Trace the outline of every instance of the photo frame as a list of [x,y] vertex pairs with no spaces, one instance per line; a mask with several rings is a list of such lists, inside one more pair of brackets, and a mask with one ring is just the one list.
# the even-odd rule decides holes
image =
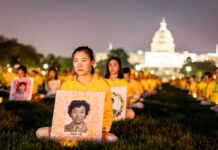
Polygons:
[[32,93],[34,81],[34,79],[30,77],[25,77],[23,78],[15,78],[13,79],[11,87],[10,92],[9,100],[12,101],[31,101],[32,97]]
[[125,86],[117,86],[115,87],[111,87],[112,98],[113,104],[113,109],[114,119],[113,119],[114,121],[125,120],[126,113],[126,109],[127,93],[127,87]]
[[55,104],[54,108],[51,133],[51,139],[78,140],[89,140],[100,141],[102,137],[103,116],[104,110],[105,92],[96,92],[74,91],[69,91],[59,90],[56,94]]

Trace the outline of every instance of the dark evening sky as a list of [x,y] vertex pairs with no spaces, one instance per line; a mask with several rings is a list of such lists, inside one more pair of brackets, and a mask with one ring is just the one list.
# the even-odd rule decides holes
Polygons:
[[0,34],[10,38],[17,38],[19,42],[32,45],[40,52],[44,54],[52,53],[63,56],[70,56],[72,51],[77,47],[81,45],[87,45],[96,51],[108,51],[108,46],[109,42],[113,43],[114,48],[121,47],[128,51],[134,51],[141,49],[146,51],[150,51],[150,44],[155,31],[159,28],[159,24],[164,16],[168,24],[168,28],[172,32],[176,46],[176,51],[182,51],[187,50],[191,52],[202,53],[215,52],[215,47],[218,42],[218,0],[0,0]]

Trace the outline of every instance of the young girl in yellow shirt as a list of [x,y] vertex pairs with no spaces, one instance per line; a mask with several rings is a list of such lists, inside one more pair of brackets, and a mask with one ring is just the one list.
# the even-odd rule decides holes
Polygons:
[[[98,91],[105,92],[106,96],[104,106],[103,127],[102,131],[103,135],[103,140],[108,141],[115,141],[119,139],[114,135],[115,134],[109,133],[112,123],[113,117],[112,106],[112,102],[110,88],[107,82],[102,78],[93,74],[94,55],[92,50],[88,47],[79,47],[74,51],[72,55],[73,61],[73,66],[75,70],[76,74],[76,75],[71,78],[73,79],[66,80],[63,84],[61,88],[63,90],[85,91]],[[52,130],[48,127],[43,127],[45,128],[39,128],[36,132],[37,137],[40,138],[48,138],[50,135],[50,130]]]
[[107,81],[111,87],[116,86],[126,86],[127,88],[127,98],[126,107],[127,105],[126,114],[126,119],[133,119],[135,116],[135,112],[131,109],[129,108],[130,100],[130,96],[128,92],[128,84],[126,80],[124,79],[123,78],[122,64],[119,58],[117,57],[112,57],[107,61],[107,65],[105,77]]

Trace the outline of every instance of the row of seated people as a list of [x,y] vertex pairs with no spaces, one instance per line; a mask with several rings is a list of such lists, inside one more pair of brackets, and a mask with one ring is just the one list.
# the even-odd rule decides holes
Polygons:
[[212,106],[210,107],[213,111],[218,112],[218,68],[216,68],[213,73],[213,74],[209,72],[206,72],[201,79],[201,80],[196,76],[194,75],[190,77],[184,77],[180,79],[173,80],[170,82],[171,84],[172,85],[188,91],[189,95],[190,95],[198,101],[200,101],[200,104],[203,105],[208,105]]
[[[52,93],[52,88],[54,91],[53,96],[58,89],[64,90],[95,91],[105,91],[107,96],[106,95],[105,101],[104,112],[103,127],[102,131],[103,135],[103,139],[107,141],[116,141],[117,137],[111,133],[109,133],[111,127],[111,123],[113,115],[113,113],[111,117],[112,109],[111,103],[112,103],[110,90],[108,90],[108,87],[119,86],[127,86],[127,104],[126,119],[133,119],[135,116],[135,111],[131,108],[143,108],[143,104],[141,101],[147,96],[156,92],[161,83],[160,79],[152,75],[148,75],[147,77],[142,77],[144,76],[143,72],[138,73],[138,77],[136,80],[134,75],[129,68],[122,68],[122,65],[120,59],[116,57],[110,58],[107,62],[106,73],[104,77],[101,77],[99,74],[95,73],[92,66],[94,62],[94,58],[93,53],[91,49],[87,47],[80,47],[73,52],[73,64],[75,71],[75,75],[71,75],[65,78],[65,80],[63,83],[58,79],[57,70],[56,68],[49,69],[48,74],[47,80],[44,80]],[[38,138],[49,138],[51,127],[44,127],[39,129],[35,132]],[[17,70],[17,77],[22,78],[28,76],[26,67],[20,66]],[[35,78],[34,85],[36,87],[43,83],[38,81],[38,79],[42,80],[40,75],[34,76],[30,74],[30,76]],[[32,95],[38,95],[37,90]]]
[[[41,99],[49,97],[54,98],[56,91],[60,89],[62,83],[67,80],[72,78],[72,76],[76,73],[73,71],[70,72],[66,70],[61,74],[58,74],[57,68],[53,67],[51,67],[48,71],[46,76],[44,76],[36,69],[31,70],[28,74],[27,69],[25,66],[20,66],[16,69],[14,69],[14,72],[8,72],[7,66],[3,66],[0,76],[1,89],[2,89],[9,92],[13,79],[17,77],[19,78],[26,77],[30,77],[34,78],[34,82],[32,91],[33,97],[33,99]],[[122,78],[126,80],[125,83],[127,80],[128,90],[128,94],[131,102],[134,102],[143,97],[145,97],[152,94],[155,94],[157,90],[161,85],[161,79],[156,76],[147,73],[142,71],[136,72],[134,70],[127,68],[123,68],[122,73],[123,75],[120,77],[119,75],[120,80]],[[117,86],[121,86],[124,84],[118,82],[114,85]],[[95,74],[101,76],[103,76],[97,72],[96,70]],[[107,81],[113,85],[113,82],[109,82],[112,81],[108,79]],[[107,75],[104,76],[107,78]]]

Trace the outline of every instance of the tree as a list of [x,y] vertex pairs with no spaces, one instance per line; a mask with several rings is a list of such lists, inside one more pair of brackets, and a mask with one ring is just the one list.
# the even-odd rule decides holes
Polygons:
[[106,68],[107,60],[112,57],[117,57],[121,60],[122,64],[122,67],[128,67],[130,68],[134,65],[131,65],[128,61],[129,56],[125,51],[124,49],[120,48],[116,49],[114,49],[109,52],[107,56],[107,59],[105,60],[100,60],[98,63],[97,61],[96,68],[97,69],[101,72],[99,73],[105,74]]
[[120,48],[112,50],[108,53],[108,58],[115,57],[117,57],[121,60],[123,68],[124,67],[129,67],[130,69],[131,65],[128,61],[129,56],[125,51],[124,49]]
[[101,60],[99,61],[98,61],[95,68],[99,70],[100,73],[104,75],[106,72],[106,66],[107,60]]
[[19,43],[15,38],[9,39],[3,36],[0,36],[0,54],[1,52],[0,59],[0,63],[1,65],[12,64],[10,65],[21,64],[25,65],[28,67],[35,67],[39,65],[40,61],[40,57],[43,57],[43,55],[38,53],[37,52],[35,48],[30,45],[25,45],[21,43]]
[[[216,67],[215,62],[213,61],[206,61],[202,62],[191,62],[184,64],[180,71],[182,73],[186,75],[198,75],[200,78],[205,72],[209,72],[212,73]],[[187,67],[188,65],[191,69],[190,72],[187,72]]]

